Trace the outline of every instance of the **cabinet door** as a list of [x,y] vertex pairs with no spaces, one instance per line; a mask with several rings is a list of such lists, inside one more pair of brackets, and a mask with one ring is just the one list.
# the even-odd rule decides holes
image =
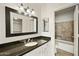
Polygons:
[[44,45],[42,49],[42,55],[45,56],[52,56],[51,47],[52,49],[51,45],[51,41],[50,41]]
[[30,52],[23,55],[24,56],[42,56],[42,47],[39,47],[35,49]]

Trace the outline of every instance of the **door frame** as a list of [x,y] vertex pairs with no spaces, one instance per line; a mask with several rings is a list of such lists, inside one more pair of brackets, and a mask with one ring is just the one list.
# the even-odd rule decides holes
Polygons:
[[78,56],[78,5],[75,5],[74,16],[74,56]]
[[[74,9],[74,56],[78,56],[78,14],[75,13],[78,13],[78,5],[77,4],[73,4],[74,5],[67,6],[62,8],[61,8],[54,11],[54,18],[55,18],[55,12],[64,9],[75,6],[75,9]],[[55,44],[55,49],[56,49],[56,44]],[[56,43],[56,40],[55,40],[55,43]],[[55,26],[54,26],[55,29]],[[54,19],[54,20],[56,20]],[[76,14],[76,15],[75,15]],[[77,16],[76,15],[77,15]],[[76,20],[75,19],[76,19]],[[55,21],[54,22],[55,22]],[[55,34],[54,34],[55,35]],[[77,43],[77,44],[76,43]],[[55,50],[56,51],[56,50]]]

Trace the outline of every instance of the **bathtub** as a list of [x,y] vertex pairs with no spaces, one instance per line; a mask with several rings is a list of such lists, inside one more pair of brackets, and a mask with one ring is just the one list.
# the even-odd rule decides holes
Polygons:
[[[68,52],[73,53],[74,53],[74,43],[72,42],[67,41],[58,39],[56,39],[56,48],[61,49]],[[57,51],[56,50],[56,52],[57,52]]]

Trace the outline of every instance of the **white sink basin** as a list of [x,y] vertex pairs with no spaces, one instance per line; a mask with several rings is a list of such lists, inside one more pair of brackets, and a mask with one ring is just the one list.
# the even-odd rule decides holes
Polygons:
[[37,42],[28,42],[30,43],[26,43],[25,46],[30,47],[30,46],[34,46],[38,44]]

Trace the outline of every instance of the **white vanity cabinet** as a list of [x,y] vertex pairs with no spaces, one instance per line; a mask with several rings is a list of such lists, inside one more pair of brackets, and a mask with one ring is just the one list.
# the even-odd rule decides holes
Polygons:
[[42,52],[42,56],[52,56],[52,52],[50,51],[52,51],[51,42],[50,40],[49,42],[44,45],[43,44]]
[[50,42],[52,41],[50,41],[41,46],[33,50],[32,51],[25,54],[22,56],[51,56],[51,53],[50,44],[51,46]]

